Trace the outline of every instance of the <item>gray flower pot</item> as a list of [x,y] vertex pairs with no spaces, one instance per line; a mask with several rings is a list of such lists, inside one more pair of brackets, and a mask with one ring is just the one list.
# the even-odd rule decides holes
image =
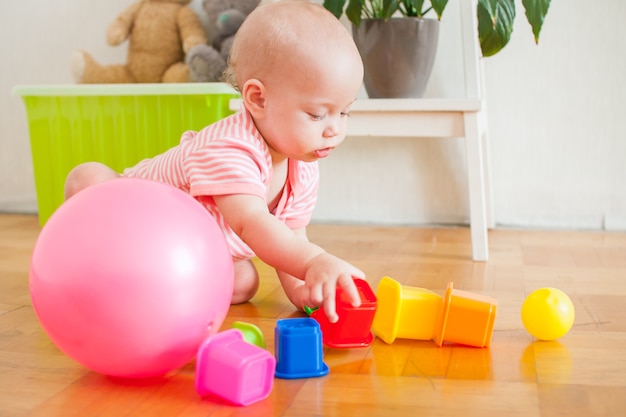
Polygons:
[[363,60],[365,72],[364,77],[364,82],[367,93],[370,98],[418,98],[422,96],[431,73],[438,43],[439,21],[435,19],[421,19],[409,17],[396,17],[386,21],[382,19],[363,19],[359,27],[353,26],[353,37]]

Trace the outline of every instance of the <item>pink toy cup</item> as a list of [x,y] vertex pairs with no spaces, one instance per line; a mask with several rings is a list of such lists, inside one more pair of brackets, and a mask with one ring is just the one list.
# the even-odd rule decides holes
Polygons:
[[239,329],[230,329],[207,338],[199,348],[196,363],[195,387],[197,392],[202,396],[213,394],[223,398],[237,405],[249,405],[264,399],[268,397],[272,389],[276,363],[274,356],[269,352],[245,341],[243,335]]

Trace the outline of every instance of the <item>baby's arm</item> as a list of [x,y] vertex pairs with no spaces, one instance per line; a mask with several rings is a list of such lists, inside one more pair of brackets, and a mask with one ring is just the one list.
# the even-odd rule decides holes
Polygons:
[[[309,296],[309,292],[305,285],[305,281],[297,278],[283,271],[276,269],[277,274],[286,295],[293,304],[301,310],[303,310],[305,306],[312,306]],[[302,228],[303,229],[292,230],[295,234],[303,239],[308,241],[308,238],[306,234],[306,229]]]
[[[301,303],[313,307],[321,305],[330,321],[334,322],[338,319],[335,304],[336,285],[341,286],[354,306],[360,305],[360,299],[352,277],[364,278],[363,272],[346,262],[325,252],[322,248],[308,241],[303,231],[294,232],[268,212],[266,203],[261,198],[250,195],[227,195],[225,196],[214,196],[215,203],[231,228],[256,254],[260,259],[282,272],[281,282],[292,302],[302,309]],[[304,281],[304,286],[300,287],[293,277]]]

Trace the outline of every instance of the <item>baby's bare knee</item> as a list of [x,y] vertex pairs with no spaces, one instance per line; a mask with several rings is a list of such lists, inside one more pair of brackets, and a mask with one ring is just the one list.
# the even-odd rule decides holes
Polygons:
[[234,283],[233,296],[230,304],[240,304],[249,301],[257,292],[259,285],[259,278],[258,273],[252,262],[248,260],[243,260],[234,262]]
[[87,162],[77,166],[71,170],[66,179],[64,191],[64,196],[66,200],[87,187],[119,177],[119,174],[104,164],[96,162]]

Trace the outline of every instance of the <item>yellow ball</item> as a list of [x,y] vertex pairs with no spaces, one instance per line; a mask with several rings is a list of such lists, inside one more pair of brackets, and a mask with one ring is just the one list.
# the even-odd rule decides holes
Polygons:
[[522,306],[521,314],[523,324],[526,329],[531,335],[540,340],[555,340],[565,335],[571,328],[574,322],[575,314],[574,306],[570,298],[563,291],[553,288],[542,288],[532,292],[525,300]]

